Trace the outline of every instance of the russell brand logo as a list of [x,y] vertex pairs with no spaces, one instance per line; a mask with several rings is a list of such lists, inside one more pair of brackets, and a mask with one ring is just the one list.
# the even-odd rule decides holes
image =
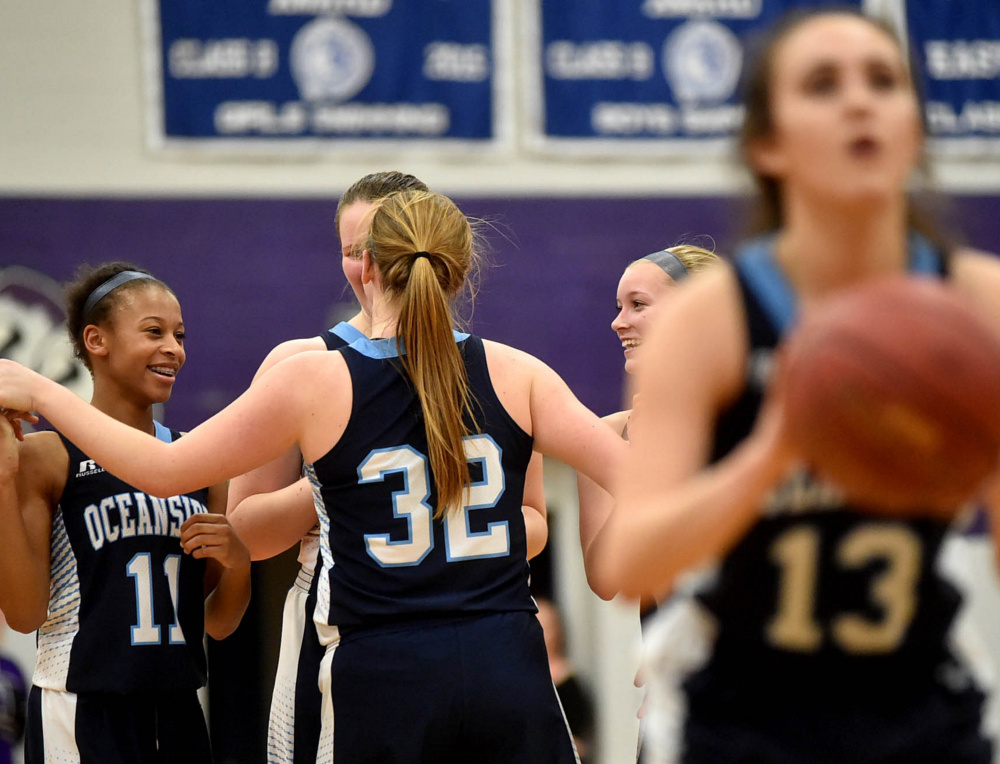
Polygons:
[[97,465],[95,461],[88,459],[80,462],[77,477],[84,477],[95,474],[103,473],[106,471]]

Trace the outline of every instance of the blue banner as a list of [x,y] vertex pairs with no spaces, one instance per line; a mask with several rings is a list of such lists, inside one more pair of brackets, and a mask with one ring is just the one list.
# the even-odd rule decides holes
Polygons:
[[497,63],[491,0],[170,0],[147,0],[151,88],[154,100],[153,143],[216,146],[244,142],[274,144],[399,141],[490,146],[499,133],[495,98]]
[[531,143],[539,148],[585,153],[590,150],[622,152],[633,146],[641,151],[676,148],[685,152],[697,144],[721,149],[738,130],[743,116],[737,92],[743,65],[746,36],[770,23],[789,8],[824,4],[809,0],[540,0],[532,23],[539,26],[527,30],[533,43],[530,50],[541,96],[533,106]]
[[927,124],[932,150],[945,153],[1000,153],[1000,2],[996,0],[962,0],[958,2],[942,2],[938,0],[907,0],[906,9],[911,48],[924,76]]

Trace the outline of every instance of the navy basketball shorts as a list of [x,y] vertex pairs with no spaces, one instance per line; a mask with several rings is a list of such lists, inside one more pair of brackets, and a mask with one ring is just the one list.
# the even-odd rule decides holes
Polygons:
[[316,585],[306,571],[301,571],[286,598],[282,623],[281,644],[269,719],[267,751],[267,761],[271,763],[315,764],[321,728],[321,708],[322,698],[319,688],[320,665],[326,649],[320,644],[313,618],[316,602]]
[[212,758],[205,718],[195,690],[155,693],[136,693],[128,694],[90,693],[76,694],[32,686],[29,695],[25,741],[25,764],[75,763],[91,764],[211,764]]
[[351,630],[328,648],[324,664],[330,673],[320,679],[324,694],[324,732],[318,763],[355,764],[362,762],[390,764],[571,764],[578,761],[569,730],[550,677],[541,627],[532,612],[516,612],[440,619]]

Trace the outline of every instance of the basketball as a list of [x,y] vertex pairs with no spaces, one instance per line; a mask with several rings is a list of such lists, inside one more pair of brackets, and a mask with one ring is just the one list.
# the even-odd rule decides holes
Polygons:
[[967,502],[997,465],[1000,452],[1000,342],[951,288],[927,279],[892,277],[850,290],[808,310],[785,346],[780,375],[790,437],[813,469],[840,488],[850,501],[872,511],[950,517]]

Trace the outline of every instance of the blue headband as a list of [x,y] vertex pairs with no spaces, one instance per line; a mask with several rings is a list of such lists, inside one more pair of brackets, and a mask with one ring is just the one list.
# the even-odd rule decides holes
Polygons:
[[86,317],[95,308],[98,303],[112,291],[130,281],[147,279],[156,281],[155,277],[145,273],[129,270],[125,270],[118,273],[104,282],[94,289],[88,297],[84,305],[83,316]]
[[648,261],[658,266],[669,276],[675,281],[681,281],[689,275],[688,269],[682,261],[673,253],[668,250],[663,250],[647,255],[638,259]]

